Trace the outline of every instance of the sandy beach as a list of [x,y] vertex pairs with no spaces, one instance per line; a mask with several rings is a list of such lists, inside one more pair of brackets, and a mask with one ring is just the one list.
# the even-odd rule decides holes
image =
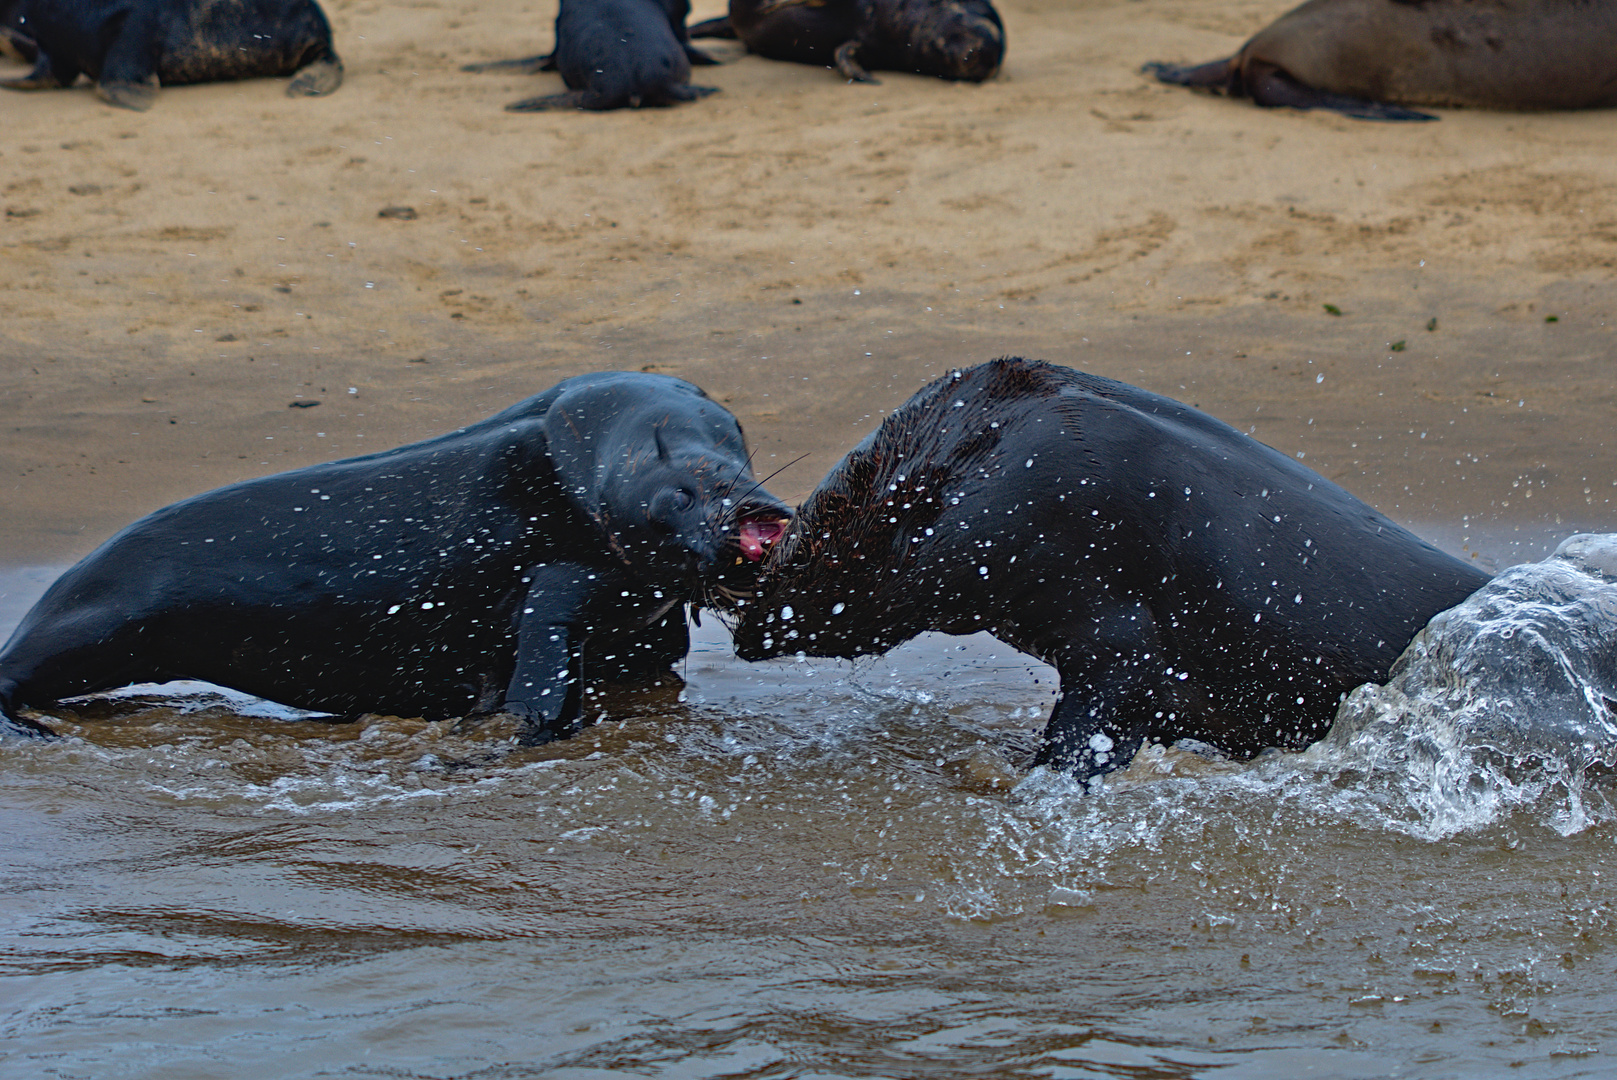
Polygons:
[[[700,383],[744,423],[779,493],[798,498],[889,408],[948,368],[1013,353],[1079,366],[1187,400],[1314,466],[1400,520],[1453,530],[1510,521],[1562,532],[1613,526],[1611,327],[1617,245],[1617,114],[1442,113],[1438,123],[1382,124],[1254,107],[1154,83],[1139,65],[1225,56],[1288,2],[1010,0],[1001,6],[1010,47],[1003,74],[980,87],[884,72],[880,86],[847,85],[831,71],[747,57],[736,43],[711,43],[723,64],[695,75],[724,92],[681,108],[607,113],[506,114],[504,103],[561,88],[556,75],[464,74],[460,64],[549,49],[552,3],[340,0],[327,6],[348,79],[329,99],[287,99],[281,80],[166,88],[145,115],[107,107],[89,89],[0,95],[9,135],[0,148],[0,491],[0,552],[8,563],[66,564],[139,514],[220,483],[423,438],[482,416],[577,372],[613,368],[670,372]],[[724,9],[702,0],[692,21]]]

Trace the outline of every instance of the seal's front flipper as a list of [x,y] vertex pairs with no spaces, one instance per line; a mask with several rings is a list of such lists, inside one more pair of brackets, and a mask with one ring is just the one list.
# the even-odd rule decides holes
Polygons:
[[137,111],[147,111],[152,107],[157,96],[159,85],[157,76],[153,74],[139,82],[109,81],[103,80],[96,85],[97,93],[103,100],[112,105]]
[[461,71],[472,72],[499,71],[512,70],[528,74],[557,70],[553,53],[520,58],[468,64],[462,66]]
[[1192,87],[1222,94],[1238,93],[1238,69],[1231,58],[1197,65],[1171,65],[1160,63],[1148,63],[1141,68],[1142,72],[1152,75],[1161,82]]
[[54,61],[44,53],[40,52],[33,70],[26,76],[15,79],[0,80],[0,86],[17,90],[33,90],[61,88],[71,86],[81,71],[69,61]]
[[690,26],[688,30],[688,37],[736,40],[738,36],[727,16],[717,18],[711,19]]
[[702,50],[685,42],[683,49],[689,63],[694,66],[719,66],[721,62]]
[[109,104],[138,111],[146,111],[154,103],[159,86],[153,42],[158,38],[158,5],[137,6],[118,27],[115,36],[108,47],[100,70],[96,75],[98,95]]
[[632,632],[596,635],[591,637],[589,647],[589,679],[611,682],[650,683],[670,674],[673,667],[681,662],[689,652],[690,640],[684,605],[680,604],[646,628]]
[[1300,109],[1325,109],[1358,119],[1392,121],[1436,121],[1436,116],[1395,105],[1321,91],[1297,81],[1287,72],[1271,64],[1254,62],[1249,65],[1245,80],[1245,91],[1257,105],[1269,107],[1288,107]]
[[518,101],[505,105],[505,111],[518,112],[532,112],[562,110],[566,109],[581,110],[588,107],[585,103],[585,93],[581,91],[572,91],[566,93],[536,97]]
[[305,65],[295,74],[286,90],[287,96],[321,96],[330,94],[339,88],[343,82],[344,68],[340,60],[334,53]]
[[1127,766],[1151,730],[1153,716],[1172,710],[1157,680],[1145,674],[1156,668],[1150,659],[1163,653],[1150,610],[1142,603],[1119,602],[1093,607],[1082,622],[1083,637],[1070,642],[1053,661],[1060,677],[1060,692],[1034,763],[1065,771],[1094,786],[1101,775]]
[[834,57],[834,67],[847,81],[871,84],[879,84],[879,80],[872,76],[857,61],[854,56],[862,43],[856,39],[843,43],[836,51]]
[[1146,706],[1151,705],[1147,693],[1128,676],[1119,676],[1062,668],[1061,691],[1034,762],[1070,774],[1094,787],[1101,775],[1127,766],[1140,748],[1148,731]]
[[580,713],[585,607],[598,588],[596,574],[577,564],[554,564],[533,569],[527,595],[516,616],[517,644],[513,673],[498,708],[524,720],[523,742],[532,745],[570,736],[583,727]]

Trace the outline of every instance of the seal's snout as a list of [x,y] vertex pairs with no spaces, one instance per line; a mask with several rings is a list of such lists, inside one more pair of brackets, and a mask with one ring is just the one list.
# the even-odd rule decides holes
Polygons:
[[953,65],[955,78],[964,81],[985,81],[997,74],[1003,61],[1004,51],[1003,30],[997,23],[975,14],[964,14],[951,28],[941,44],[941,52]]

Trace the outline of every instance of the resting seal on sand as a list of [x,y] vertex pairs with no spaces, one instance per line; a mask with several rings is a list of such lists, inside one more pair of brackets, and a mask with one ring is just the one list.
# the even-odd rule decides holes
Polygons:
[[952,374],[923,388],[841,461],[808,499],[770,556],[736,631],[737,652],[748,661],[791,653],[848,657],[884,651],[927,629],[960,635],[982,630],[1058,668],[1061,688],[1036,760],[1087,778],[1127,765],[1144,739],[1196,738],[1236,754],[1307,743],[1327,728],[1343,695],[1362,682],[1384,679],[1393,660],[1428,619],[1486,583],[1488,575],[1438,551],[1321,476],[1202,412],[1132,386],[1045,363],[1004,359]]
[[550,54],[464,66],[466,71],[517,70],[529,73],[558,70],[570,92],[527,99],[506,105],[507,111],[541,111],[555,109],[609,110],[626,107],[667,106],[717,92],[717,88],[689,85],[692,64],[711,65],[717,62],[689,43],[686,25],[689,0],[562,0],[555,24],[555,50]]
[[1617,104],[1617,6],[1598,0],[1310,0],[1263,29],[1229,59],[1196,66],[1146,65],[1161,81],[1251,98],[1257,105],[1329,109],[1364,119],[1434,119],[1398,106],[1471,107],[1511,110],[1576,109]]
[[728,16],[700,23],[691,28],[691,37],[739,38],[750,52],[772,59],[835,67],[848,81],[876,83],[867,69],[896,70],[962,81],[984,81],[998,72],[1005,52],[1005,36],[1001,19],[989,0],[730,0]]
[[306,709],[346,714],[368,711],[437,718],[503,710],[523,719],[525,741],[542,742],[578,729],[583,682],[666,669],[689,648],[683,603],[701,603],[738,573],[735,564],[758,559],[783,529],[789,510],[753,480],[741,429],[732,415],[688,382],[660,375],[610,372],[576,377],[472,426],[416,444],[231,485],[167,507],[124,529],[53,583],[0,652],[0,711],[26,724],[19,709],[143,680],[198,678]]
[[344,69],[332,46],[329,23],[315,0],[21,0],[18,8],[20,33],[37,49],[36,68],[26,77],[0,82],[5,87],[24,90],[70,87],[82,71],[96,81],[98,94],[111,104],[138,110],[150,108],[159,86],[295,74],[286,90],[291,97],[330,94],[340,86]]

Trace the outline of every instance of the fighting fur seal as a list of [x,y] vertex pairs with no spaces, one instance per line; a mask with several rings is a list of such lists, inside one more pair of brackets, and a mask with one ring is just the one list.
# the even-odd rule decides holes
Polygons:
[[1251,98],[1257,105],[1328,109],[1365,119],[1428,120],[1435,117],[1400,106],[1467,107],[1508,110],[1579,109],[1617,104],[1617,6],[1598,0],[1310,0],[1263,29],[1229,59],[1196,66],[1146,65],[1161,81]]
[[911,72],[959,81],[984,81],[998,72],[1004,57],[1005,37],[1002,21],[989,0],[730,0],[728,15],[692,26],[691,37],[739,38],[752,53],[773,59],[833,67],[849,81],[875,83],[868,69]]
[[316,0],[20,0],[17,25],[28,46],[37,49],[35,70],[23,78],[0,81],[0,86],[23,91],[71,86],[82,72],[95,79],[100,97],[114,105],[142,111],[151,107],[159,86],[293,75],[286,92],[292,97],[330,94],[342,84],[343,65],[332,47],[330,25]]
[[686,22],[689,12],[689,0],[562,0],[555,23],[555,47],[552,54],[463,66],[466,71],[517,70],[527,73],[558,70],[570,92],[526,99],[506,105],[507,111],[541,111],[555,109],[609,110],[626,107],[666,106],[716,93],[718,88],[690,85],[691,66],[717,64],[711,57],[689,44]]
[[924,387],[842,460],[810,496],[770,555],[735,632],[737,653],[748,661],[789,653],[850,657],[884,651],[927,629],[962,635],[982,630],[1058,668],[1061,688],[1036,760],[1087,779],[1127,764],[1144,739],[1196,738],[1236,754],[1307,743],[1327,728],[1344,693],[1367,681],[1382,681],[1403,648],[1432,615],[1457,603],[1488,580],[1487,574],[1436,550],[1322,476],[1202,412],[1131,385],[1044,363],[1008,358],[951,374]]
[[348,715],[366,711],[438,718],[499,711],[516,714],[530,743],[570,734],[580,725],[580,694],[585,682],[663,670],[683,657],[689,646],[683,604],[709,602],[720,587],[741,588],[790,512],[752,476],[742,431],[733,416],[691,383],[661,375],[613,372],[576,377],[467,428],[395,449],[242,482],[174,504],[130,525],[60,577],[28,613],[0,654],[0,712],[27,725],[20,709],[147,679],[198,678],[301,708]]

